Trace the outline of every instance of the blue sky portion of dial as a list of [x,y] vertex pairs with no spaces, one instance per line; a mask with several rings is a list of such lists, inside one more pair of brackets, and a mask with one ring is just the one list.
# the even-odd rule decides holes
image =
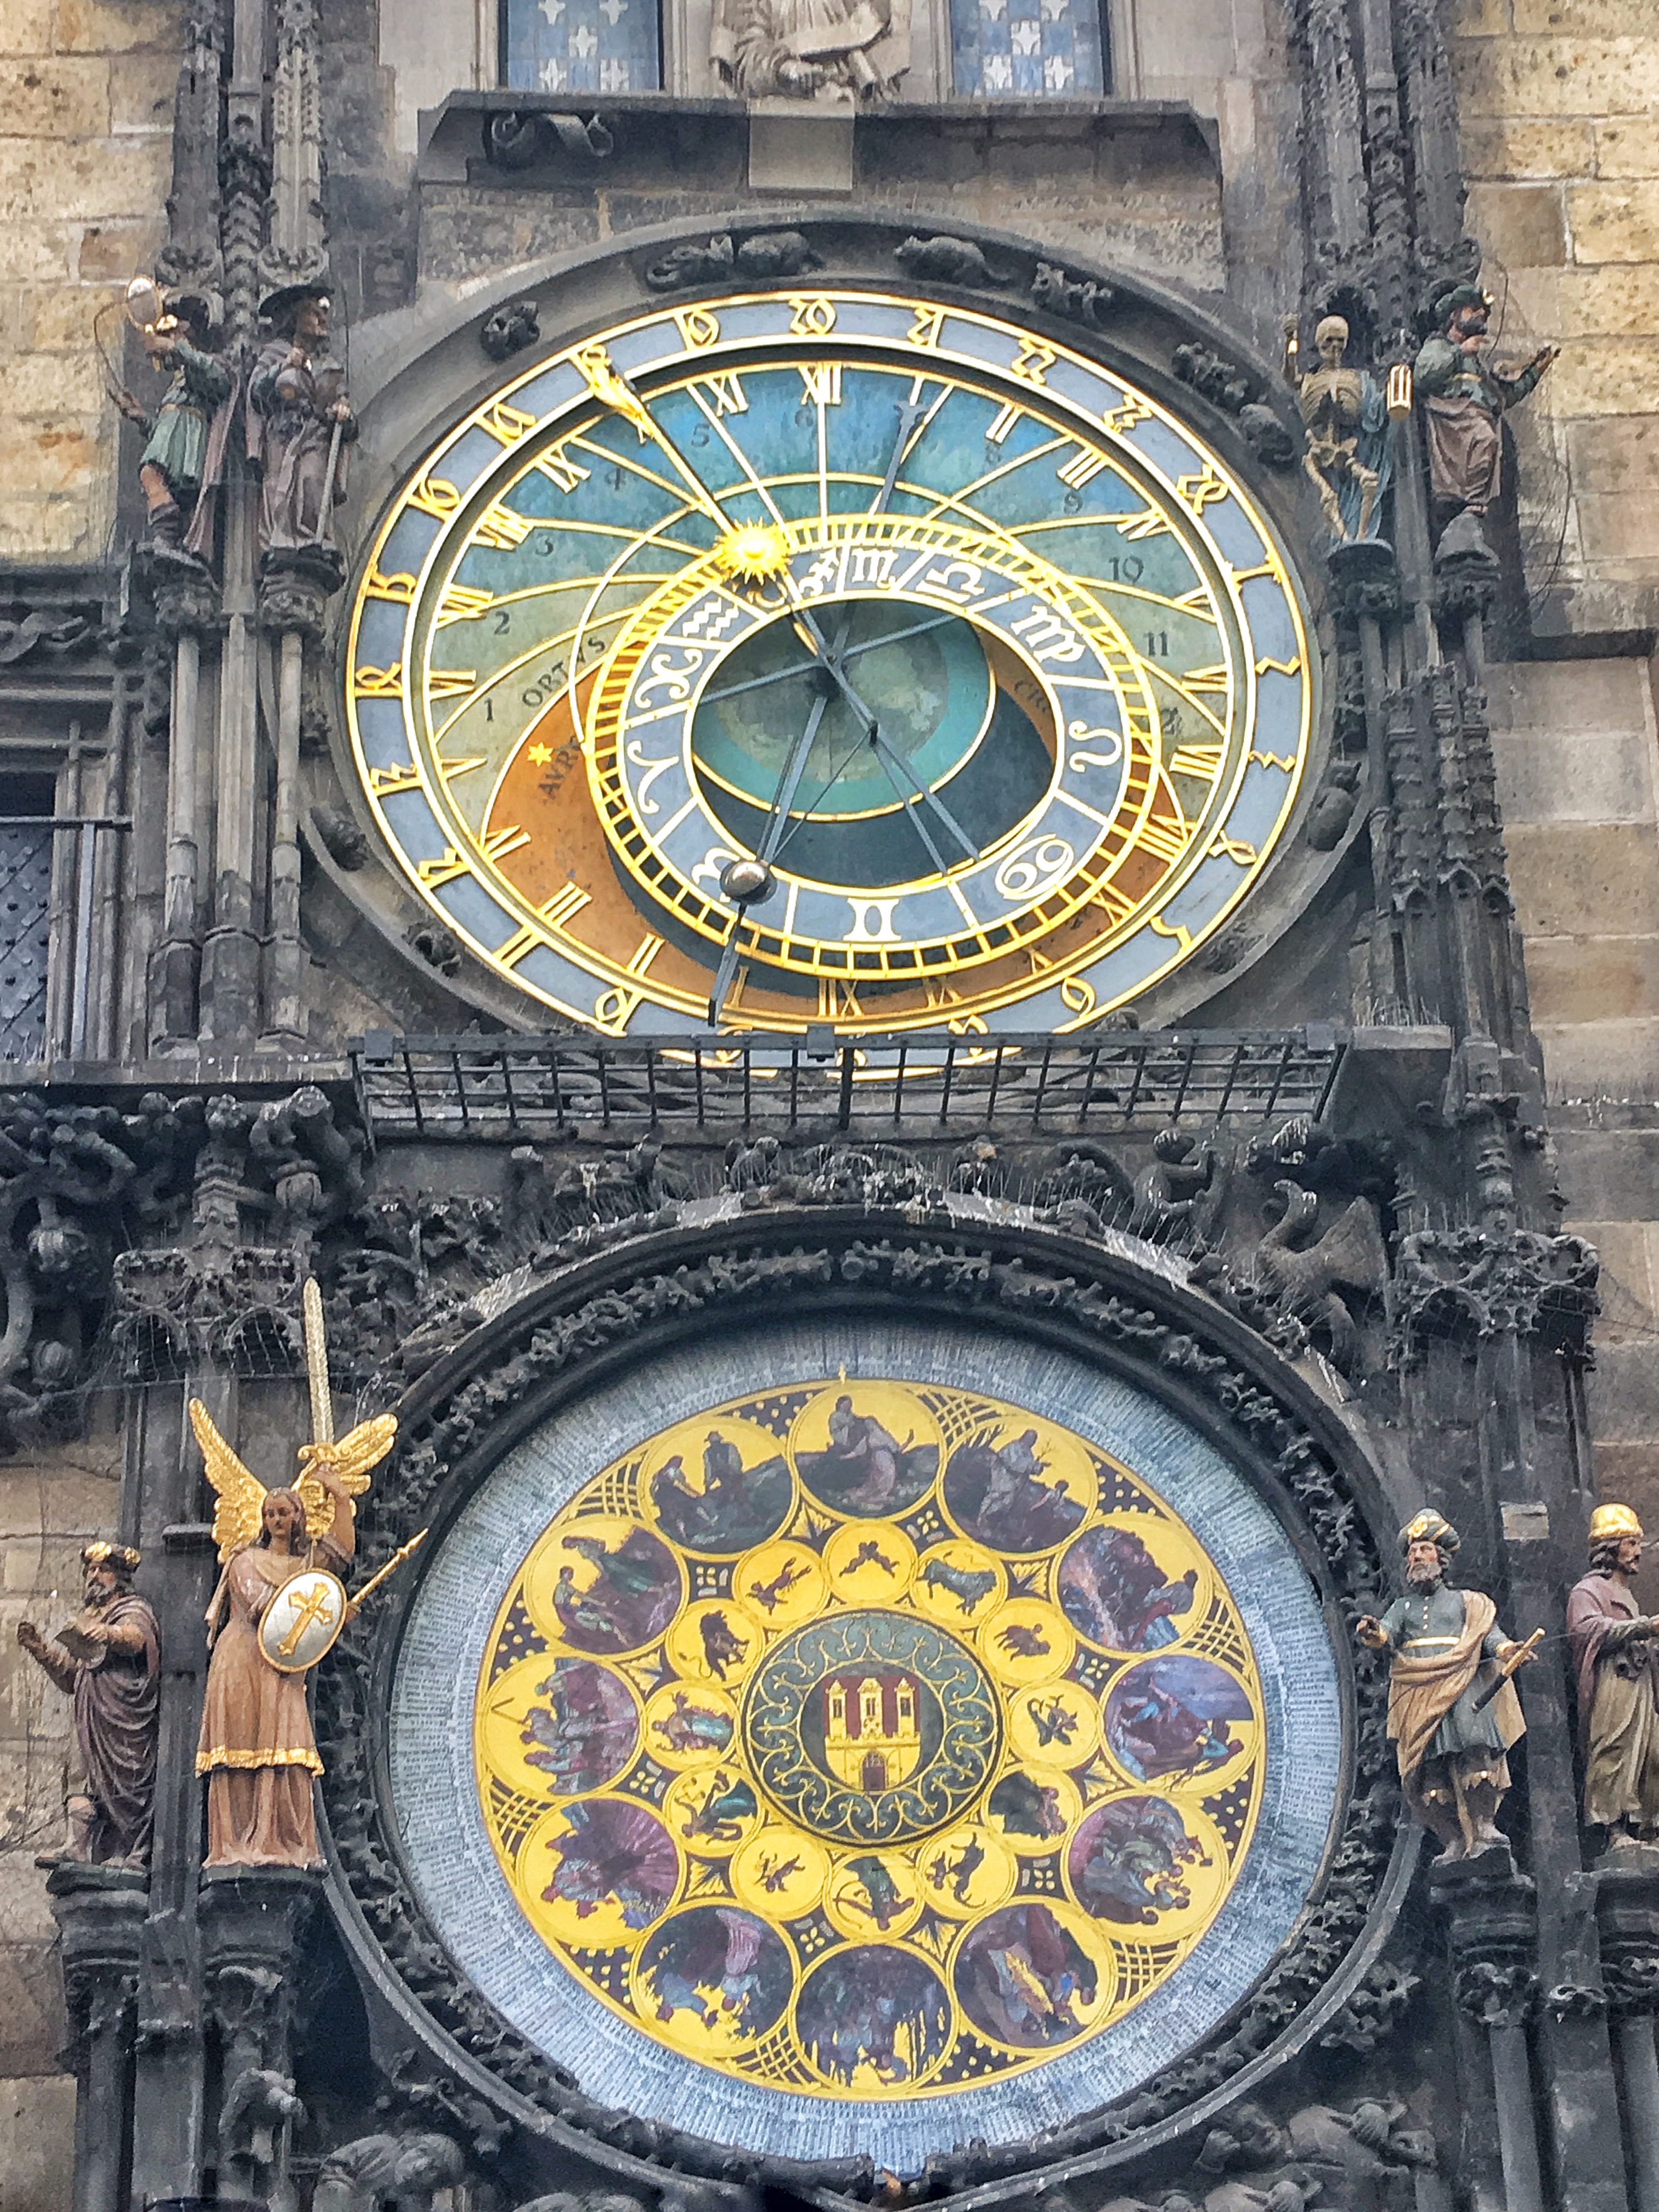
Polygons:
[[[919,403],[933,411],[907,451],[891,502],[894,513],[926,514],[972,484],[971,504],[983,517],[1026,531],[1053,522],[1119,517],[1144,508],[1144,495],[1107,465],[1079,487],[1066,484],[1057,473],[1080,449],[1051,425],[1019,411],[997,441],[989,436],[1005,410],[995,398],[921,377]],[[726,516],[734,524],[794,518],[818,511],[817,406],[803,402],[801,368],[794,363],[742,368],[734,389],[744,404],[720,411],[734,392],[731,379],[700,380],[703,404],[684,386],[653,394],[652,412]],[[568,451],[591,474],[569,494],[531,470],[507,494],[502,503],[520,515],[572,525],[592,520],[611,529],[648,530],[684,502],[671,465],[630,427],[611,417],[579,435]],[[830,511],[854,514],[868,509],[899,430],[899,410],[918,380],[899,369],[838,362],[840,400],[823,409]],[[1172,594],[1198,583],[1193,563],[1172,539],[1153,555],[1159,589]],[[718,526],[696,512],[676,520],[674,536],[703,546],[712,542]],[[501,555],[475,548],[479,584],[501,591]],[[540,543],[532,560],[549,559]],[[461,580],[476,580],[464,564]]]

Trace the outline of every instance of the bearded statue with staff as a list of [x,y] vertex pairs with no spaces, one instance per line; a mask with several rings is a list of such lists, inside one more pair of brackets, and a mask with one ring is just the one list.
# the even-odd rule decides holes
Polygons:
[[309,1279],[303,1292],[314,1441],[299,1449],[299,1474],[293,1487],[267,1489],[225,1443],[200,1401],[191,1401],[190,1416],[217,1500],[213,1530],[223,1569],[207,1616],[211,1655],[196,1765],[208,1781],[208,1866],[314,1868],[321,1864],[313,1799],[313,1778],[321,1773],[307,1699],[307,1673],[328,1649],[372,1583],[348,1600],[341,1579],[355,1554],[354,1499],[368,1490],[369,1473],[389,1453],[396,1437],[396,1417],[384,1413],[334,1439],[319,1294]]

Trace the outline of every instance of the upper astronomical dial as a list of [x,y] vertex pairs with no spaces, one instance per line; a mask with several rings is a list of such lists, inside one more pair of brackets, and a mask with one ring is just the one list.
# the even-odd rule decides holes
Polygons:
[[[870,293],[760,295],[644,317],[529,372],[451,434],[383,525],[354,611],[349,708],[360,770],[380,823],[419,890],[497,970],[552,1006],[614,1033],[680,1028],[703,1012],[724,950],[726,1016],[745,1025],[1078,1027],[1135,995],[1188,955],[1243,896],[1282,835],[1304,766],[1312,715],[1302,615],[1276,544],[1241,489],[1177,422],[1099,366],[993,319]],[[768,896],[738,905],[761,860]]]

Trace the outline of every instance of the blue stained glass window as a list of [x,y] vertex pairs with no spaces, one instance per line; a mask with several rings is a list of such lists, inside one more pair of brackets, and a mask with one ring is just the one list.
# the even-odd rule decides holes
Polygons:
[[661,85],[659,0],[503,0],[501,46],[505,82],[508,88],[553,92],[634,92],[657,89]]
[[1104,76],[1100,9],[1104,0],[951,0],[953,85],[958,96],[1055,97],[1097,95],[1103,90]]

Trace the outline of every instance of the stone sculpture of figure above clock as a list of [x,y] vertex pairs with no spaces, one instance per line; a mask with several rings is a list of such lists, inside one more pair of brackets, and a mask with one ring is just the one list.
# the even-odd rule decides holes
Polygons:
[[877,97],[890,90],[908,68],[908,0],[717,0],[710,56],[717,72],[747,98],[775,97],[845,104]]
[[146,505],[145,543],[166,555],[184,552],[198,556],[211,550],[212,492],[222,478],[237,381],[214,349],[216,332],[210,301],[197,293],[179,292],[168,298],[164,320],[143,331],[143,343],[155,368],[169,378],[153,416],[137,396],[124,387],[115,396],[118,411],[146,434],[137,473]]

